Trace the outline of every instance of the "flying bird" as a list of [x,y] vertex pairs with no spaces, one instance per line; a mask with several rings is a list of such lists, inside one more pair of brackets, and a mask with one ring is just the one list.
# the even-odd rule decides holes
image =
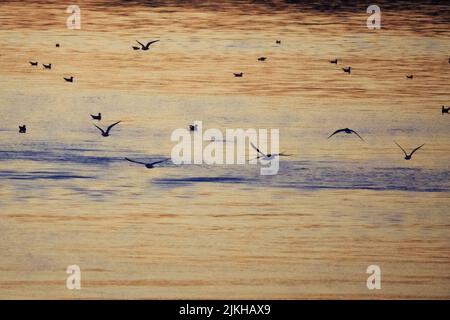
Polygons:
[[36,62],[29,61],[29,62],[31,65],[32,66],[37,66],[38,64],[37,60]]
[[122,121],[118,121],[114,123],[109,126],[108,127],[106,131],[105,131],[101,128],[96,125],[93,126],[97,127],[100,130],[103,137],[108,137],[109,135],[110,130],[116,125]]
[[26,133],[26,125],[25,125],[20,126],[19,124],[19,133]]
[[413,79],[413,75],[412,74],[410,75],[406,75],[406,78],[409,79]]
[[243,72],[239,72],[241,73],[233,73],[235,77],[243,77]]
[[99,122],[102,118],[101,114],[99,111],[98,115],[92,115],[91,113],[91,116],[93,120],[98,120]]
[[347,134],[352,134],[352,133],[356,135],[363,141],[365,140],[355,131],[349,128],[345,128],[343,129],[339,129],[337,130],[328,137],[328,139],[335,135],[336,134],[343,132]]
[[450,108],[450,107],[448,107],[442,106],[442,114],[446,113],[449,114]]
[[409,160],[411,159],[413,154],[423,146],[425,145],[423,144],[420,146],[412,150],[410,154],[407,154],[407,153],[398,143],[394,141],[397,146],[402,150],[405,155],[405,160]]
[[267,58],[268,57],[260,57],[259,56],[258,61],[260,61],[264,62]]
[[149,42],[145,45],[140,42],[137,40],[135,41],[141,45],[141,49],[144,51],[150,50],[149,49],[151,44],[155,43],[161,40],[154,40]]
[[196,124],[192,125],[191,123],[189,126],[189,130],[192,131],[197,131],[198,125]]
[[70,78],[63,77],[65,78],[63,79],[67,82],[73,82],[74,78],[72,75]]
[[251,145],[260,155],[255,158],[255,159],[259,159],[262,158],[267,161],[270,161],[274,159],[275,157],[280,156],[292,156],[289,154],[280,153],[276,154],[266,154],[260,151],[259,147],[258,149],[251,141]]
[[332,64],[337,64],[338,60],[339,59],[335,59],[334,60],[330,60],[328,61]]
[[168,158],[161,160],[149,163],[147,163],[130,159],[126,157],[125,158],[127,161],[139,164],[146,165],[144,166],[148,169],[150,169],[154,168],[154,165],[164,162],[168,160],[170,160],[170,158]]
[[136,46],[132,46],[133,50],[140,50],[140,47]]
[[51,63],[49,64],[45,65],[47,64],[43,64],[44,69],[51,69],[52,65]]
[[343,71],[349,74],[351,74],[351,72],[352,68],[350,66],[346,68],[342,68]]

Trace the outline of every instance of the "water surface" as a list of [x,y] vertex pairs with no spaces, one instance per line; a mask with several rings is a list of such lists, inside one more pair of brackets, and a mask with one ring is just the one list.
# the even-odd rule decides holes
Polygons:
[[[445,2],[424,2],[420,5],[382,2],[382,30],[368,31],[366,8],[360,4],[313,2],[306,4],[287,1],[261,2],[226,1],[215,5],[201,1],[83,1],[77,1],[81,8],[82,30],[66,30],[66,7],[57,1],[2,1],[0,9],[0,298],[450,298],[449,238],[449,116],[440,114],[441,105],[450,105],[449,24],[450,10]],[[203,121],[204,128],[279,128],[281,150],[294,155],[282,159],[278,176],[260,176],[258,166],[163,165],[151,171],[123,160],[125,156],[147,161],[168,157],[174,144],[170,139],[171,132],[197,120]],[[82,271],[82,291],[70,291],[65,288],[66,267],[77,263]],[[382,268],[382,290],[374,292],[366,289],[366,268],[373,263]],[[103,112],[102,126],[122,119],[109,138],[102,138],[88,115]],[[336,128],[353,127],[367,140],[365,144],[352,135],[326,139]],[[405,161],[394,140],[411,149],[425,142],[412,161]],[[135,40],[157,39],[162,39],[147,52],[132,51]],[[30,67],[29,60],[54,64],[51,71]],[[19,135],[17,125],[27,123],[28,134]],[[341,67],[352,65],[353,75],[342,74]],[[62,77],[75,76],[74,84],[65,83]],[[244,72],[244,78],[234,78],[232,72]],[[269,57],[264,63],[256,61],[261,55]],[[412,82],[404,78],[409,73],[415,74]],[[327,60],[339,58],[337,67]]]

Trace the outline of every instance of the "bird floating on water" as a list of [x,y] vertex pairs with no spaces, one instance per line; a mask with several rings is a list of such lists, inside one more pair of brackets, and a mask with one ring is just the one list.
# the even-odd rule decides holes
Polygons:
[[170,158],[168,158],[161,160],[149,163],[133,160],[126,157],[125,158],[127,161],[139,164],[143,164],[148,169],[152,169],[157,164],[170,160]]
[[259,56],[258,61],[262,61],[262,62],[266,60],[268,58],[266,57],[260,57]]
[[276,44],[281,44],[281,40],[276,40]]
[[26,133],[26,129],[27,131],[26,126],[27,125],[22,125],[21,127],[19,124],[19,133]]
[[397,146],[402,150],[405,155],[405,160],[409,160],[411,159],[413,154],[422,147],[425,145],[423,144],[420,146],[412,150],[410,154],[407,154],[407,153],[398,143],[394,141]]
[[191,123],[189,126],[189,130],[192,131],[197,131],[198,125],[196,124],[192,125]]
[[99,111],[98,115],[92,115],[91,113],[91,116],[93,120],[98,120],[99,122],[102,118],[101,114]]
[[44,69],[51,69],[52,65],[51,63],[49,64],[45,65],[47,64],[43,64]]
[[96,125],[93,126],[97,127],[100,130],[103,137],[108,137],[109,135],[110,130],[116,125],[122,121],[118,121],[114,123],[109,126],[108,127],[106,131],[105,131],[101,128]]
[[450,107],[448,107],[442,106],[442,114],[446,113],[449,114],[450,108]]
[[243,77],[243,72],[239,72],[241,73],[233,73],[235,77]]
[[36,62],[29,61],[29,62],[31,65],[32,66],[37,66],[38,64],[37,60]]
[[260,154],[254,159],[258,159],[262,158],[263,160],[270,161],[274,159],[275,157],[280,156],[292,156],[289,154],[280,153],[276,154],[266,154],[260,151],[261,150],[257,147],[251,142],[251,146]]
[[58,43],[56,43],[56,47],[58,47],[59,49],[60,45],[59,43]]
[[136,46],[132,46],[133,50],[140,50],[140,47]]
[[413,79],[413,75],[411,73],[410,75],[406,75],[406,78],[409,79]]
[[141,45],[141,49],[144,51],[150,50],[149,49],[151,44],[152,45],[154,43],[158,42],[159,41],[161,40],[154,40],[149,42],[145,45],[137,40],[135,41]]
[[343,71],[349,74],[351,74],[352,67],[348,66],[350,67],[344,68],[346,67],[342,68]]
[[335,60],[330,60],[328,61],[332,64],[337,64],[338,63],[338,59],[333,59]]
[[328,139],[335,135],[336,134],[343,132],[347,134],[352,134],[352,133],[356,135],[363,141],[365,140],[355,131],[349,128],[345,128],[343,129],[339,129],[337,130],[328,137]]
[[63,77],[65,78],[63,79],[67,82],[73,82],[74,78],[72,75],[70,78]]

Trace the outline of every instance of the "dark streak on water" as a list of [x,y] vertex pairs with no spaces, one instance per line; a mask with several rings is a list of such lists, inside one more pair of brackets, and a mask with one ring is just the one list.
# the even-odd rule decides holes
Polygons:
[[[91,156],[73,153],[69,153],[46,151],[0,151],[0,161],[9,160],[27,160],[48,162],[52,163],[61,162],[65,162],[77,164],[107,165],[113,162],[118,161],[123,161],[123,157],[113,157]],[[91,151],[96,151],[94,150],[88,150]]]
[[77,179],[94,179],[94,177],[83,176],[79,175],[75,175],[69,172],[49,172],[46,174],[42,174],[34,172],[24,173],[16,172],[0,171],[0,178],[8,179],[13,180],[58,180]]
[[[450,192],[450,171],[442,169],[427,169],[400,167],[378,167],[362,166],[355,170],[349,170],[354,166],[344,166],[340,163],[329,161],[318,162],[302,161],[287,161],[281,163],[279,174],[272,176],[263,176],[245,170],[237,165],[232,176],[220,175],[209,176],[202,172],[204,167],[184,165],[182,175],[189,175],[180,177],[180,171],[176,171],[177,177],[159,178],[152,180],[155,185],[169,188],[187,186],[204,183],[228,183],[279,188],[310,189],[355,189],[378,190],[392,190],[426,192]],[[74,170],[61,169],[24,172],[20,170],[0,170],[0,178],[14,180],[35,180],[46,179],[53,180],[76,179],[95,179],[92,174],[87,175],[79,174],[86,170],[86,166],[91,166],[95,172],[108,173],[108,166],[114,163],[119,164],[129,165],[121,156],[96,156],[86,155],[82,152],[24,151],[0,151],[0,161],[27,160],[42,162],[56,166],[61,163],[71,164]],[[154,155],[144,158],[147,159],[158,159],[162,156]],[[169,163],[160,167],[177,167]],[[133,158],[145,160],[142,155],[138,155]],[[143,168],[143,172],[148,171]]]
[[450,171],[441,170],[426,170],[406,168],[362,168],[358,171],[351,171],[342,167],[337,163],[326,166],[310,163],[305,166],[305,162],[300,163],[293,161],[284,163],[278,175],[270,176],[253,175],[243,172],[246,177],[210,176],[183,177],[155,179],[153,183],[167,187],[176,187],[193,185],[201,183],[225,183],[244,184],[250,186],[255,186],[279,188],[308,189],[345,189],[374,190],[383,191],[390,190],[424,192],[450,192]]
[[251,183],[251,180],[238,177],[225,177],[221,176],[219,177],[199,177],[177,178],[169,178],[157,179],[154,181],[157,185],[170,186],[188,186],[193,184],[202,183]]

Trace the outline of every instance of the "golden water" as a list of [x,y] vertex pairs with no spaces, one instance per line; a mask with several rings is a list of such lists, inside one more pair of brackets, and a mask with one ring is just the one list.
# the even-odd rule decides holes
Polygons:
[[[446,5],[421,6],[382,4],[382,30],[367,30],[365,6],[328,8],[319,2],[310,5],[227,1],[215,5],[198,2],[161,2],[77,1],[81,9],[81,30],[66,30],[66,4],[58,1],[1,1],[0,12],[0,298],[450,298],[450,227],[449,115],[441,115],[440,106],[450,104],[449,9]],[[294,155],[282,159],[278,176],[260,176],[258,166],[176,166],[169,163],[151,171],[123,160],[125,156],[141,159],[156,159],[169,156],[174,143],[170,141],[171,132],[197,120],[206,128],[279,128],[281,150]],[[88,114],[103,112],[102,126],[122,119],[109,138],[101,138]],[[382,290],[366,289],[366,268],[373,263],[382,269]],[[75,264],[81,266],[82,290],[66,289],[66,267]],[[404,160],[393,139],[410,149],[426,142],[410,162]],[[355,128],[367,142],[348,135],[326,139],[336,128]],[[136,40],[162,39],[146,52],[131,50]],[[52,71],[29,66],[28,60],[53,64]],[[17,125],[25,123],[29,133],[20,136]],[[340,68],[351,65],[352,75],[344,74]],[[76,78],[71,85],[62,79],[72,75]],[[232,72],[244,72],[244,78],[234,78]],[[340,58],[337,67],[327,60]],[[259,56],[268,56],[266,62],[257,62]],[[412,72],[414,80],[404,79]]]

